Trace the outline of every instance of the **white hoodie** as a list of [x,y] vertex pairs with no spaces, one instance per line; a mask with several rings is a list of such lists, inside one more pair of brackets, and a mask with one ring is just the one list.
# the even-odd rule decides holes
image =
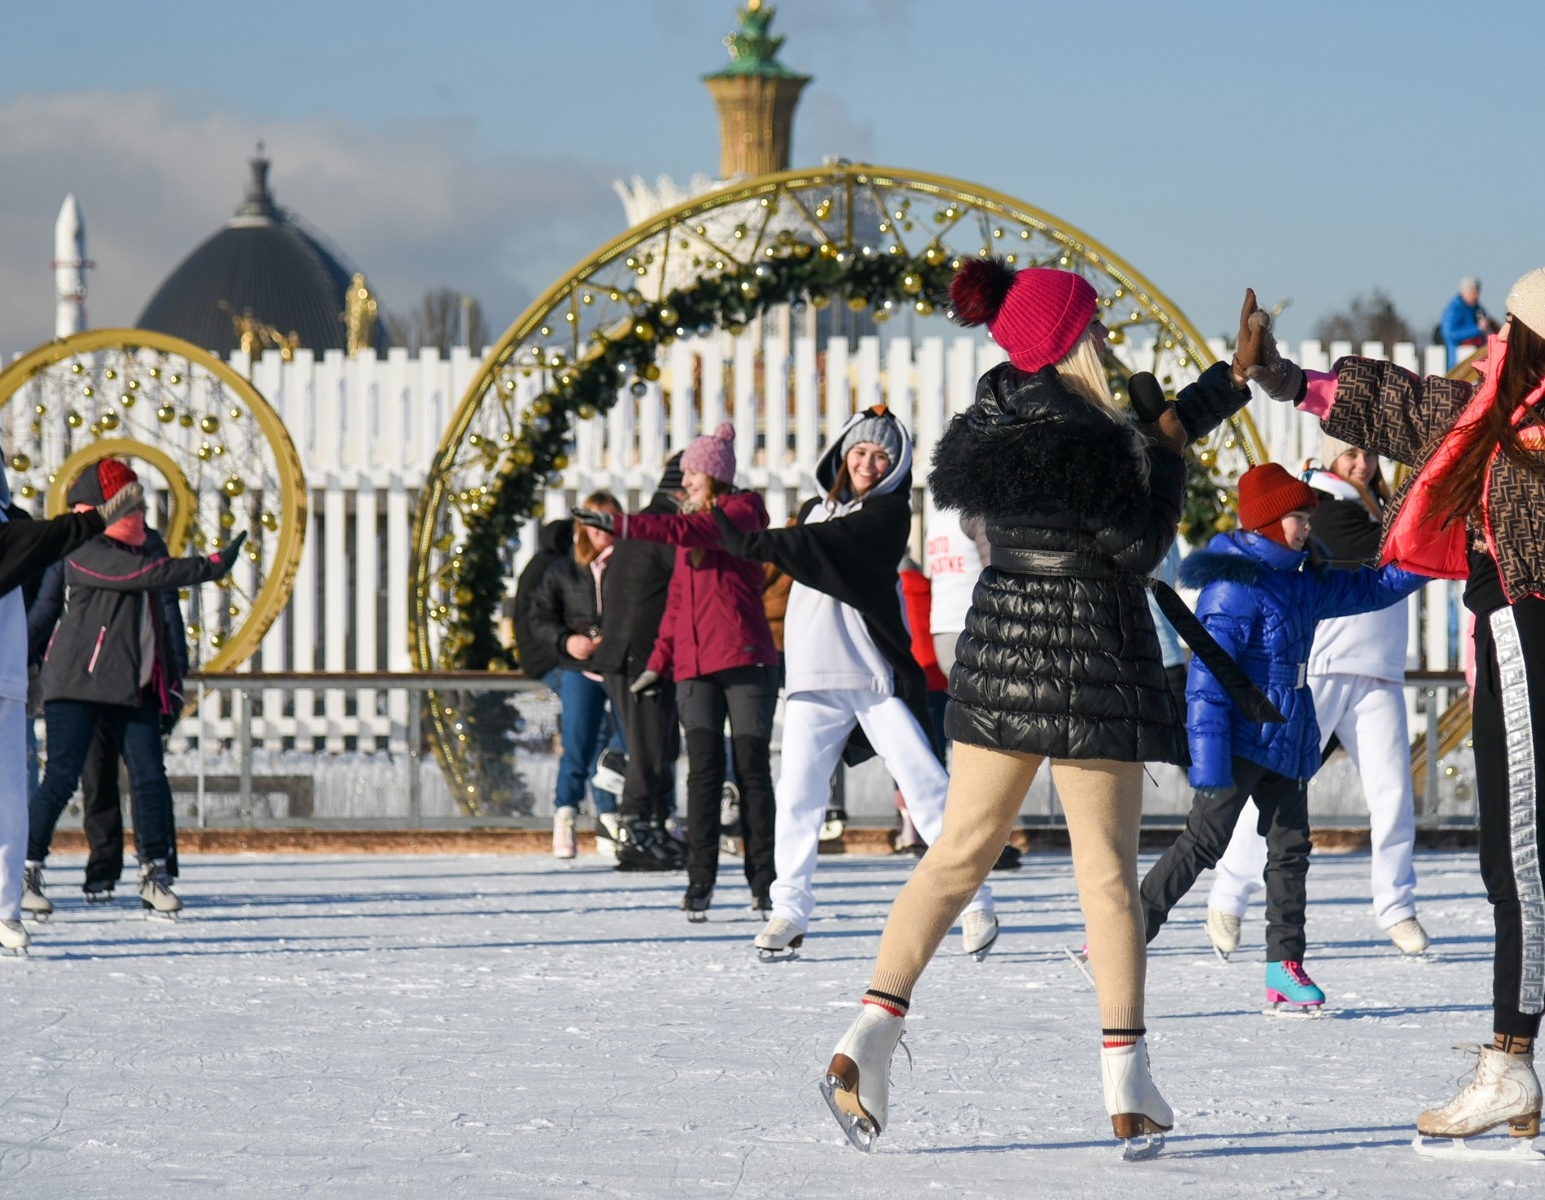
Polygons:
[[[1408,603],[1404,601],[1383,610],[1321,621],[1317,627],[1308,665],[1310,675],[1345,674],[1398,683],[1403,682],[1405,675],[1408,632]],[[1330,472],[1317,470],[1306,479],[1311,487],[1343,500],[1362,505],[1362,498],[1356,487]]]

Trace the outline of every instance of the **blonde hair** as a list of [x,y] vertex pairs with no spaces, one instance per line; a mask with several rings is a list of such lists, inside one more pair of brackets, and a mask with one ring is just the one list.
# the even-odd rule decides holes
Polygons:
[[1067,354],[1054,365],[1059,381],[1069,390],[1094,404],[1117,411],[1121,410],[1111,393],[1099,345],[1092,331],[1086,330]]
[[[574,528],[576,535],[573,539],[573,557],[580,566],[587,566],[597,558],[601,552],[601,548],[596,546],[592,540],[592,528],[575,521]],[[620,503],[611,493],[604,491],[597,491],[586,497],[578,507],[609,512],[615,515],[620,514],[622,510]]]

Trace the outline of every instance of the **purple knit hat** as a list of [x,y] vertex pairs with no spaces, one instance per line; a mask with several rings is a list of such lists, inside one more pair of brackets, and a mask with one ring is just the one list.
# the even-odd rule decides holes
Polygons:
[[735,430],[731,423],[725,422],[719,425],[713,434],[698,437],[690,444],[681,457],[681,470],[706,474],[725,483],[733,483],[736,471],[736,459],[734,442]]

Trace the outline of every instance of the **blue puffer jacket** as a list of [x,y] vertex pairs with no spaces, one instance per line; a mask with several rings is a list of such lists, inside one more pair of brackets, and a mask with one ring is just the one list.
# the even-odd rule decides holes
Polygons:
[[1237,755],[1287,777],[1308,779],[1319,766],[1319,734],[1311,695],[1299,667],[1307,662],[1318,620],[1387,608],[1428,581],[1392,566],[1349,571],[1309,565],[1308,551],[1294,551],[1256,533],[1236,532],[1215,536],[1206,550],[1195,552],[1183,561],[1179,577],[1185,585],[1202,589],[1196,613],[1211,633],[1287,719],[1286,724],[1251,724],[1197,657],[1192,659],[1187,680],[1188,737],[1192,763],[1188,777],[1193,787],[1229,787],[1233,785],[1232,758]]

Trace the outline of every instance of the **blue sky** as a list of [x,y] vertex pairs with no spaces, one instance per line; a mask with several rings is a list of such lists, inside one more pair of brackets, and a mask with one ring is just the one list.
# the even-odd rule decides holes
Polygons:
[[[1538,91],[1545,5],[1301,0],[1269,6],[1214,2],[1055,4],[1000,0],[781,0],[776,21],[786,64],[813,75],[796,120],[795,163],[829,154],[959,176],[1019,197],[1088,231],[1157,282],[1208,334],[1229,329],[1247,282],[1268,302],[1293,297],[1281,328],[1292,339],[1357,293],[1382,285],[1416,329],[1429,329],[1462,274],[1479,273],[1495,310],[1512,278],[1544,262]],[[364,267],[389,308],[406,308],[430,285],[477,294],[500,330],[536,291],[624,227],[611,179],[714,172],[718,162],[715,113],[698,77],[727,61],[721,39],[734,25],[735,0],[600,0],[354,4],[269,0],[260,7],[165,0],[143,5],[91,3],[14,6],[6,13],[7,64],[0,95],[0,349],[18,351],[52,334],[51,229],[65,191],[75,191],[88,220],[92,324],[130,324],[156,285],[239,201],[254,141],[267,140],[276,195]]]

